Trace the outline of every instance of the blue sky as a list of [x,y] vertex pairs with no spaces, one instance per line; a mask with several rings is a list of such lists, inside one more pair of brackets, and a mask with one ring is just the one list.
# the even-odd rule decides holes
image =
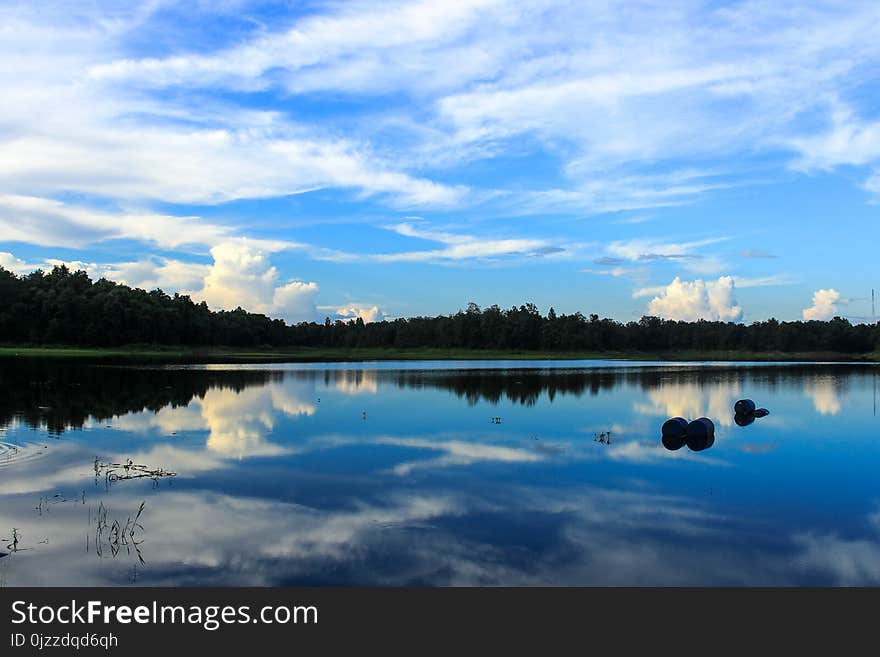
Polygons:
[[360,315],[365,320],[453,312],[471,302],[595,313],[627,321],[648,313],[676,319],[754,320],[847,317],[856,322],[870,319],[880,231],[880,6],[875,2],[501,2],[268,2],[190,0],[5,2],[0,9],[0,265],[22,274],[61,261],[130,285],[185,292],[215,308],[242,307],[295,321]]

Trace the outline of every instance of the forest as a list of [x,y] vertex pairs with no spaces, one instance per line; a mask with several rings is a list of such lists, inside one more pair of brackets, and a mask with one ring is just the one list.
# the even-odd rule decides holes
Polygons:
[[713,351],[774,352],[829,352],[863,354],[880,350],[880,324],[853,324],[839,316],[827,321],[760,321],[749,324],[700,320],[696,322],[672,321],[650,316],[624,323],[592,314],[558,314],[551,307],[545,316],[532,302],[506,309],[493,305],[483,309],[473,303],[451,315],[404,318],[368,323],[358,319],[291,324],[243,309],[211,311],[205,302],[195,303],[189,296],[129,287],[102,278],[93,282],[85,271],[72,271],[64,265],[19,276],[0,267],[0,344],[111,347],[130,345],[169,345],[191,347],[453,348],[473,350],[575,352],[631,351],[636,352]]

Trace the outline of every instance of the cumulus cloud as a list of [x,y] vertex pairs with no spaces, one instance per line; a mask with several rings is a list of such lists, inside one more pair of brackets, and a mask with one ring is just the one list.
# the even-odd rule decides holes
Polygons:
[[201,285],[210,267],[206,264],[188,262],[162,257],[152,257],[130,262],[106,263],[85,262],[80,260],[66,260],[49,258],[39,262],[27,262],[8,252],[0,252],[0,267],[19,275],[25,275],[40,269],[47,271],[54,267],[63,265],[73,271],[85,271],[93,281],[103,278],[125,285],[149,290],[158,288],[170,293],[193,289]]
[[243,239],[219,244],[211,248],[211,254],[214,260],[205,277],[203,289],[192,293],[195,299],[205,300],[212,309],[234,309],[238,306],[250,311],[281,317],[291,322],[316,319],[315,297],[320,289],[315,282],[290,281],[280,284],[278,270],[271,264],[268,253],[262,248]]
[[803,310],[803,319],[807,321],[812,320],[817,320],[824,321],[832,319],[838,312],[838,304],[842,303],[839,292],[833,289],[821,289],[814,292],[812,306]]
[[[290,322],[317,320],[315,299],[319,291],[318,283],[295,280],[282,282],[277,270],[270,262],[270,253],[284,245],[258,240],[247,240],[243,238],[220,243],[210,249],[214,263],[208,264],[189,262],[160,257],[145,258],[137,261],[113,263],[92,263],[74,260],[47,259],[39,263],[28,263],[8,252],[0,252],[0,266],[19,275],[27,274],[38,269],[48,270],[57,265],[64,265],[73,270],[83,270],[94,280],[105,278],[118,283],[150,290],[159,288],[168,293],[181,293],[190,295],[196,302],[204,300],[214,310],[231,310],[241,306],[246,310],[285,319]],[[381,314],[378,308],[348,306],[339,310],[362,316],[365,321],[373,321]]]
[[41,267],[40,265],[32,264],[26,262],[16,257],[12,253],[6,252],[0,252],[0,267],[19,275],[29,273]]
[[672,320],[695,321],[701,319],[721,321],[739,321],[742,317],[743,309],[735,303],[735,280],[730,276],[722,276],[716,281],[706,281],[699,279],[692,281],[683,281],[677,276],[660,295],[653,298],[648,306],[648,314]]
[[202,283],[209,270],[209,264],[186,262],[167,258],[155,257],[132,262],[117,263],[98,267],[99,274],[107,279],[131,286],[149,290],[157,288],[167,292],[173,292],[193,289]]
[[376,321],[379,317],[384,315],[377,306],[367,307],[352,305],[347,305],[337,309],[336,314],[341,317],[350,318],[360,318],[366,323],[370,323]]

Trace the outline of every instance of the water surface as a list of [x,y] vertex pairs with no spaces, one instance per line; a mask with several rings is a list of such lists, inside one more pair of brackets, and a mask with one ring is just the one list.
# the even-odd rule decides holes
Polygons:
[[[876,417],[877,368],[862,365],[493,361],[489,362],[164,366],[11,360],[0,365],[0,585],[262,585],[880,585],[880,420]],[[667,450],[660,442],[660,425],[670,416],[713,418],[716,442],[705,451]],[[744,427],[734,423],[733,402],[749,396],[771,413]]]

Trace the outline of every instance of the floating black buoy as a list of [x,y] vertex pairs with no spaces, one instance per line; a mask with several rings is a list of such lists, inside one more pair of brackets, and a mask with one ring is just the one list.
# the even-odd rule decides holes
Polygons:
[[753,423],[758,414],[754,413],[751,413],[749,414],[735,414],[734,421],[738,426],[742,427],[747,426]]
[[714,435],[699,439],[688,437],[687,442],[688,447],[693,451],[702,451],[714,446]]
[[737,425],[741,427],[747,426],[753,423],[756,418],[762,418],[769,414],[769,410],[765,408],[757,408],[754,402],[749,399],[741,399],[736,402],[734,406],[735,412],[734,420]]
[[679,437],[683,440],[686,434],[688,423],[686,419],[679,417],[675,417],[667,420],[661,427],[661,432],[664,437],[679,438]]
[[661,440],[662,443],[665,448],[671,451],[677,450],[684,446],[686,440],[685,436],[676,436],[664,434]]
[[675,417],[665,421],[661,428],[662,438],[662,443],[668,450],[672,451],[680,449],[686,443],[686,432],[688,424],[686,419],[679,417]]
[[714,424],[709,418],[701,417],[689,423],[687,429],[686,443],[691,450],[696,451],[701,451],[711,447],[714,443]]

